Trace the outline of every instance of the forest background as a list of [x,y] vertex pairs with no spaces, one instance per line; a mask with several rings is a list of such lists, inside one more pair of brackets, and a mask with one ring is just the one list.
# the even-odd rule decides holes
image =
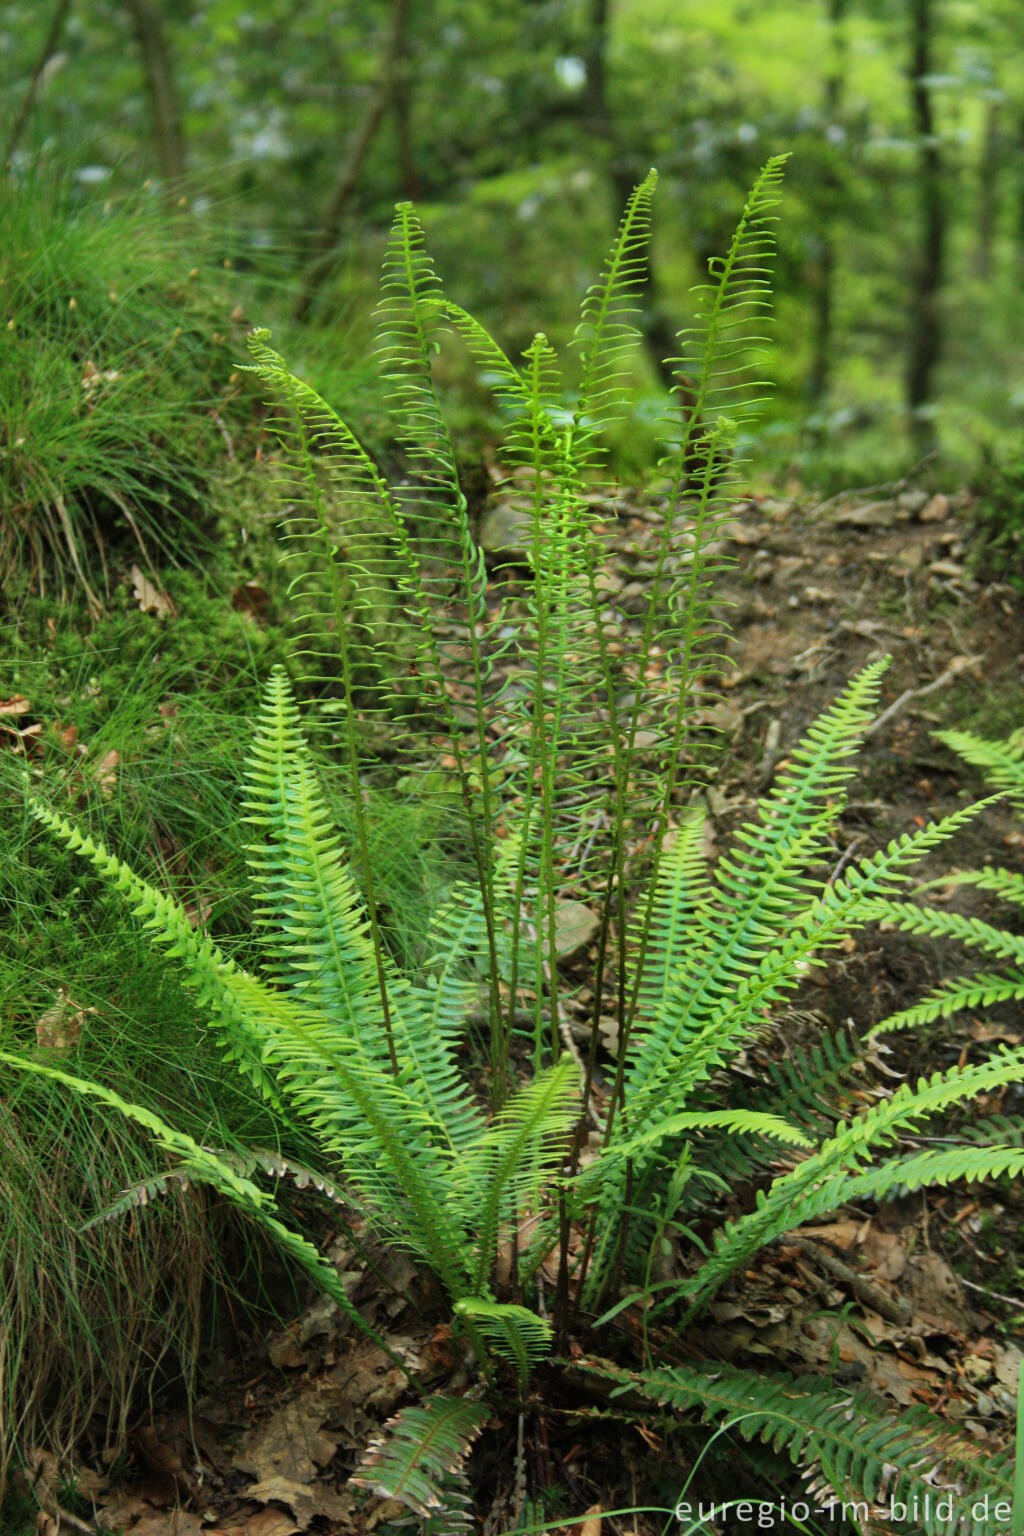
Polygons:
[[[735,546],[749,567],[712,594],[750,634],[781,613],[775,643],[737,669],[737,692],[698,721],[727,739],[751,803],[786,748],[883,641],[897,653],[886,711],[951,683],[941,722],[999,734],[1021,722],[1017,596],[974,581],[977,515],[999,504],[1005,542],[991,573],[1018,582],[1024,517],[1024,13],[1010,0],[527,0],[515,5],[186,0],[17,0],[0,8],[0,773],[5,832],[0,849],[0,1044],[61,1059],[217,1147],[281,1146],[304,1167],[320,1154],[237,1081],[206,1036],[206,1014],[103,889],[25,810],[24,776],[126,857],[246,967],[261,951],[244,872],[250,834],[237,813],[256,695],[277,662],[295,664],[295,618],[316,632],[280,567],[282,507],[264,390],[241,370],[247,330],[267,326],[289,366],[337,408],[399,491],[416,477],[374,356],[378,277],[396,202],[414,200],[445,289],[516,358],[540,329],[563,351],[632,188],[658,167],[653,246],[622,394],[632,401],[606,432],[613,512],[630,544],[609,580],[625,615],[650,589],[650,562],[633,571],[667,415],[680,416],[664,366],[699,305],[691,291],[727,248],[751,184],[772,155],[789,154],[777,232],[771,398],[736,440],[756,521]],[[123,1190],[158,1188],[167,1160],[103,1103],[87,1118],[57,1083],[5,1081],[0,1106],[5,1163],[0,1199],[0,1507],[0,1531],[29,1529],[41,1491],[67,1507],[68,1456],[90,1442],[145,1459],[128,1432],[160,1372],[195,1386],[198,1360],[227,1333],[209,1294],[287,1312],[300,1302],[250,1235],[174,1187],[138,1223],[93,1221]],[[424,952],[429,914],[452,879],[446,777],[433,805],[415,793],[373,824],[362,865],[380,882],[393,950],[412,962]],[[434,360],[472,520],[503,498],[502,415],[493,380],[451,339]],[[883,739],[874,784],[892,836],[932,816],[935,773],[954,805],[963,788],[950,764],[922,779]],[[337,677],[296,679],[303,706],[328,695],[316,749],[347,842],[354,806],[337,764]],[[1019,1186],[1007,1177],[989,1221],[995,1293],[1020,1293]],[[834,525],[795,501],[871,487],[887,498]],[[1000,863],[1013,830],[996,817],[977,862]],[[934,979],[911,975],[892,1007]]]
[[[685,0],[549,0],[496,8],[477,3],[359,5],[130,0],[5,5],[0,22],[7,160],[60,165],[77,199],[114,198],[150,178],[214,236],[209,248],[277,288],[254,321],[272,323],[278,310],[310,322],[356,381],[370,349],[369,315],[387,227],[397,199],[416,201],[444,281],[513,354],[540,328],[562,342],[629,190],[654,163],[663,177],[645,327],[652,348],[636,365],[644,392],[622,473],[642,470],[665,399],[659,368],[711,256],[725,248],[746,188],[771,152],[792,151],[777,277],[779,349],[776,398],[761,428],[760,465],[821,491],[896,475],[940,447],[962,467],[1008,445],[1024,418],[1020,281],[1024,263],[1024,19],[1008,0]],[[484,395],[464,378],[465,430],[484,429]]]

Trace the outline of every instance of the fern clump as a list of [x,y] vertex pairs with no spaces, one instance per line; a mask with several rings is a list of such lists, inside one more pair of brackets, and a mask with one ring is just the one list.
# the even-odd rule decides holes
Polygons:
[[[757,361],[779,160],[758,179],[727,257],[712,271],[697,329],[683,335],[678,365],[685,423],[666,439],[667,502],[638,647],[627,655],[601,572],[606,550],[594,500],[604,431],[621,411],[655,175],[633,193],[599,283],[583,299],[575,392],[567,399],[552,348],[539,335],[516,364],[478,324],[443,295],[411,207],[400,206],[387,256],[380,317],[382,353],[411,471],[399,494],[333,410],[291,374],[260,332],[251,339],[255,371],[280,400],[280,428],[295,482],[289,530],[303,563],[308,657],[329,656],[343,692],[333,719],[351,779],[354,835],[345,847],[333,829],[285,672],[269,680],[248,766],[245,808],[264,970],[242,971],[171,900],[53,810],[34,801],[32,814],[101,873],[185,971],[240,1070],[315,1135],[339,1196],[377,1231],[432,1269],[449,1299],[454,1330],[490,1385],[519,1402],[536,1362],[636,1301],[649,1318],[685,1324],[768,1243],[847,1201],[1024,1168],[1024,1152],[1011,1144],[904,1153],[899,1139],[950,1107],[1024,1077],[1020,1049],[903,1085],[856,1109],[857,1053],[829,1041],[793,1058],[765,1089],[732,1097],[731,1070],[817,956],[897,904],[918,862],[982,808],[960,810],[828,878],[827,860],[859,742],[871,720],[886,662],[872,663],[810,729],[728,853],[709,866],[701,822],[682,794],[702,692],[721,663],[713,581],[721,558],[713,537],[736,471],[730,445],[763,391]],[[755,1378],[723,1362],[629,1372],[591,1360],[588,1369],[681,1409],[754,1414],[750,1426],[845,1498],[876,1485],[884,1456],[894,1498],[911,1491],[934,1463],[955,1461],[936,1420],[868,1426],[869,1408],[821,1390],[797,1417],[783,1406],[801,1395],[786,1379]],[[455,780],[476,877],[456,884],[434,915],[426,962],[401,969],[386,945],[372,863],[365,741],[374,722],[385,724],[404,772]],[[443,326],[452,327],[487,371],[511,418],[507,464],[527,502],[529,585],[524,599],[483,567],[430,363]],[[366,1327],[331,1267],[286,1223],[254,1173],[100,1087],[8,1051],[0,1059],[104,1099],[147,1127],[192,1178],[211,1182],[268,1228],[361,1329]],[[399,1419],[366,1475],[428,1517],[485,1419],[477,1404],[434,1397]],[[581,1057],[568,1024],[571,993],[557,942],[560,902],[592,892],[601,914],[589,1051]],[[743,1177],[760,1184],[752,1210],[720,1222],[710,1244],[695,1239],[693,1218],[714,1219],[720,1191]],[[488,1104],[469,1087],[458,1054],[471,1015],[486,1019]],[[606,990],[615,998],[617,1041],[611,1087],[597,1091],[598,1019]],[[669,1233],[689,1240],[684,1261],[652,1286],[652,1258]],[[653,869],[635,902],[637,850]],[[987,1475],[1002,1490],[1006,1469],[994,1463]],[[1003,941],[979,932],[981,950]]]

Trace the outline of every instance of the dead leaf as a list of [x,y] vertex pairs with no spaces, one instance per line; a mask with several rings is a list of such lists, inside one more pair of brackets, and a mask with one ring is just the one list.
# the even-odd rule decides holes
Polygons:
[[258,1512],[246,1517],[243,1523],[224,1526],[208,1533],[208,1536],[294,1536],[301,1528],[282,1510],[269,1505]]
[[575,957],[595,939],[600,928],[600,919],[593,909],[583,903],[572,901],[557,902],[555,913],[556,947],[559,958],[565,960]]
[[62,984],[59,988],[56,1002],[36,1019],[35,1028],[37,1043],[40,1047],[57,1050],[68,1050],[79,1042],[83,1022],[87,1016],[97,1013],[95,1007],[84,1007],[72,1000],[68,988]]
[[121,755],[115,748],[106,753],[93,770],[93,777],[103,793],[108,796],[116,789],[117,778],[116,770],[121,761]]
[[287,1404],[247,1438],[244,1454],[237,1460],[240,1467],[255,1474],[261,1484],[276,1478],[303,1484],[311,1483],[318,1468],[331,1460],[337,1448],[337,1441],[319,1432],[325,1413],[322,1405],[307,1396]]
[[154,614],[161,619],[175,616],[175,609],[172,600],[151,582],[137,565],[132,565],[130,572],[134,593],[141,611]]
[[255,582],[246,582],[235,589],[230,596],[233,610],[245,613],[257,620],[265,618],[270,602],[269,594],[262,586]]
[[19,715],[29,712],[31,708],[29,700],[23,696],[19,695],[0,702],[0,715]]
[[264,1504],[275,1503],[282,1504],[291,1511],[297,1524],[292,1529],[305,1529],[316,1514],[315,1503],[309,1484],[281,1476],[271,1476],[245,1489],[245,1496]]

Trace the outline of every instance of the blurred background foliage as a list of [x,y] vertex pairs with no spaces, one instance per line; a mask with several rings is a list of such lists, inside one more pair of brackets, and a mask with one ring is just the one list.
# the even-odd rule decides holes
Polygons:
[[[321,388],[366,366],[376,270],[394,201],[415,199],[448,291],[517,349],[539,328],[563,341],[629,187],[654,163],[662,173],[652,279],[643,322],[651,347],[637,359],[641,419],[655,420],[666,399],[657,363],[692,312],[689,290],[727,241],[746,187],[771,152],[794,152],[780,231],[777,391],[758,456],[780,484],[826,490],[900,474],[938,450],[960,468],[1002,451],[1024,423],[1024,305],[1024,14],[1014,0],[535,0],[494,7],[472,0],[369,0],[358,6],[273,0],[14,0],[0,15],[3,137],[11,177],[59,166],[80,202],[136,196],[141,183],[201,235],[206,261],[250,273],[246,319],[274,325],[293,362],[307,358]],[[487,437],[486,398],[452,359],[469,432]],[[649,448],[638,430],[619,472],[635,477]]]

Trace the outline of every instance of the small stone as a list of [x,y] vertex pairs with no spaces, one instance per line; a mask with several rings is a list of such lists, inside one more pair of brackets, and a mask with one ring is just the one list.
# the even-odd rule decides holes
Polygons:
[[945,520],[949,513],[949,499],[944,495],[940,493],[931,497],[919,512],[919,518],[921,522],[937,522]]
[[555,911],[556,948],[560,959],[570,960],[587,948],[597,936],[600,928],[600,919],[597,913],[586,904],[574,901],[562,901],[557,903]]

